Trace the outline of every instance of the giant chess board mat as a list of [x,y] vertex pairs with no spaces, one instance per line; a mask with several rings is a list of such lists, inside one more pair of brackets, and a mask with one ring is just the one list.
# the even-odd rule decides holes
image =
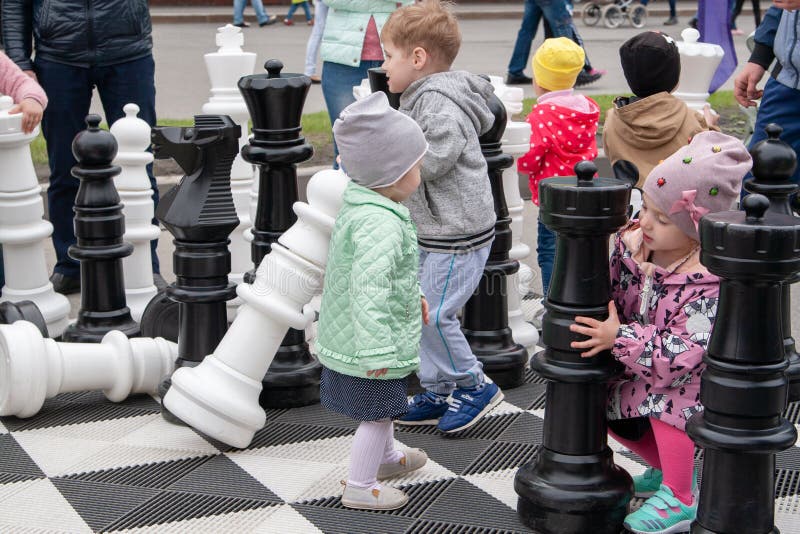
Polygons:
[[[411,502],[400,510],[384,512],[354,511],[340,505],[341,480],[346,479],[350,445],[357,423],[317,406],[267,411],[267,423],[246,450],[234,449],[203,437],[190,428],[168,424],[160,415],[157,399],[139,395],[117,405],[108,401],[99,392],[64,394],[49,400],[38,415],[30,419],[0,418],[0,533],[51,532],[122,532],[305,533],[507,534],[529,532],[517,517],[513,481],[517,468],[533,458],[542,441],[546,383],[529,371],[524,386],[505,392],[505,400],[481,422],[458,437],[441,436],[433,427],[396,427],[397,447],[422,447],[431,459],[422,470],[390,482],[408,492]],[[777,455],[776,523],[783,534],[800,534],[800,446]],[[612,441],[616,462],[634,475],[646,469],[640,459]],[[800,428],[800,403],[788,409],[786,416]]]

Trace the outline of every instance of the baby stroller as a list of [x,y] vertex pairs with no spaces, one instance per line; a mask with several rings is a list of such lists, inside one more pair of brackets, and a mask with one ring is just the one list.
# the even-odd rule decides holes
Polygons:
[[611,0],[605,1],[588,1],[582,10],[582,20],[588,26],[595,26],[601,19],[607,28],[618,28],[627,18],[635,29],[644,27],[647,17],[647,7],[639,3],[638,0]]

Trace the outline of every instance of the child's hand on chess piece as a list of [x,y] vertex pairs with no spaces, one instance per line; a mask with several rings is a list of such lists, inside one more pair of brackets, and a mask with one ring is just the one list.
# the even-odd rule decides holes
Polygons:
[[429,306],[426,299],[422,296],[421,301],[422,320],[426,327],[429,323]]
[[581,357],[591,357],[604,350],[609,350],[613,347],[620,325],[615,303],[612,299],[608,306],[609,314],[608,319],[602,321],[592,318],[579,316],[575,317],[575,324],[570,325],[570,331],[588,336],[590,339],[583,341],[573,341],[570,347],[580,349],[591,349],[586,352],[581,353]]
[[22,126],[23,132],[27,134],[32,132],[41,121],[43,114],[43,107],[35,100],[29,98],[25,98],[18,104],[14,106],[9,110],[8,114],[16,114],[23,113]]
[[388,372],[388,368],[384,368],[382,369],[372,370],[368,370],[366,373],[367,377],[371,377],[378,378],[387,374]]

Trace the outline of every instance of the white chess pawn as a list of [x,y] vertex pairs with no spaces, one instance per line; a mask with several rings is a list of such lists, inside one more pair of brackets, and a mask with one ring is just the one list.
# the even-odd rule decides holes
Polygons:
[[153,279],[152,266],[152,253],[150,241],[159,237],[160,229],[152,223],[154,212],[153,192],[145,167],[153,161],[153,153],[146,151],[151,143],[151,128],[145,121],[137,117],[140,108],[135,104],[129,103],[124,106],[125,117],[114,122],[110,129],[118,144],[118,151],[113,163],[120,166],[122,172],[113,179],[122,204],[125,221],[125,231],[123,239],[134,246],[133,254],[122,259],[126,299],[132,317],[136,322],[140,322],[144,309],[157,292]]
[[309,182],[307,190],[308,204],[299,201],[292,206],[299,219],[275,243],[258,268],[253,284],[240,284],[236,291],[244,302],[231,326],[215,351],[194,368],[180,368],[172,376],[172,386],[164,398],[164,406],[174,415],[196,429],[218,440],[236,447],[247,447],[256,432],[265,424],[266,416],[258,401],[264,377],[289,327],[303,330],[309,319],[303,312],[303,307],[321,292],[331,233],[349,179],[340,171],[326,170],[315,174]]
[[23,133],[21,128],[22,114],[9,115],[8,111],[13,105],[13,99],[3,95],[0,99],[0,241],[3,247],[3,259],[5,282],[0,300],[16,302],[28,299],[36,304],[45,320],[50,336],[59,337],[67,327],[70,304],[66,297],[55,292],[49,280],[44,248],[45,240],[51,236],[53,228],[51,223],[43,219],[44,211],[41,193],[31,157],[29,146],[39,133],[38,128],[28,134]]
[[[525,320],[521,307],[520,278],[527,279],[532,269],[521,261],[530,256],[530,249],[522,240],[524,225],[524,207],[519,188],[519,177],[516,164],[504,170],[503,183],[508,212],[511,219],[512,244],[509,253],[510,259],[520,261],[520,270],[508,277],[508,321],[514,341],[524,346],[532,353],[539,339],[539,334],[536,328]],[[500,77],[490,76],[490,80],[495,89],[495,93],[503,103],[507,111],[508,121],[502,140],[502,152],[512,155],[515,159],[527,153],[530,149],[531,126],[526,122],[513,121],[511,117],[522,112],[523,106],[523,88],[507,86]]]
[[673,94],[678,98],[684,101],[690,109],[701,111],[708,102],[710,85],[714,75],[724,55],[724,51],[720,45],[698,42],[700,35],[699,31],[693,28],[686,28],[681,33],[682,41],[676,41],[679,50],[681,62],[681,73],[678,87]]
[[[217,52],[205,54],[204,58],[211,84],[211,95],[209,101],[202,106],[203,114],[216,114],[229,115],[242,131],[239,141],[240,150],[249,140],[249,113],[237,85],[239,78],[253,73],[256,59],[256,53],[242,51],[244,37],[239,27],[228,24],[217,29],[216,44],[219,48]],[[237,284],[241,283],[245,272],[252,268],[251,248],[245,236],[252,225],[251,210],[251,189],[254,184],[254,166],[246,162],[239,153],[235,158],[231,171],[231,192],[240,224],[230,235],[231,271],[228,279]],[[242,300],[238,298],[227,302],[228,320],[232,321]]]
[[105,335],[100,343],[62,343],[44,338],[34,325],[26,321],[18,321],[10,325],[0,325],[0,416],[30,417],[38,412],[46,399],[61,393],[81,391],[101,390],[111,402],[120,402],[133,393],[155,393],[161,380],[172,371],[177,353],[177,345],[161,338],[130,338],[118,331],[112,331]]
[[364,78],[361,82],[361,84],[353,87],[353,95],[356,100],[360,100],[369,96],[372,92],[371,86],[368,78]]

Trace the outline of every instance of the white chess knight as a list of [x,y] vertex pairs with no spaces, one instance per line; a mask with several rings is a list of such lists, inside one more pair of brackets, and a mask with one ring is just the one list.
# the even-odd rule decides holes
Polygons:
[[690,109],[702,111],[710,95],[708,91],[713,77],[724,55],[724,51],[720,45],[698,42],[700,35],[699,31],[693,28],[686,28],[681,33],[682,41],[676,41],[679,50],[681,62],[681,73],[678,88],[673,92],[674,96],[684,101]]
[[[229,115],[242,131],[239,141],[239,151],[249,140],[249,113],[237,85],[239,78],[253,73],[256,59],[256,53],[243,51],[244,37],[239,27],[228,24],[217,29],[216,44],[219,48],[217,52],[209,53],[204,56],[211,85],[211,95],[209,101],[202,106],[203,114],[216,114]],[[251,190],[254,186],[254,166],[246,162],[239,153],[234,160],[231,171],[231,190],[236,211],[241,224],[230,234],[231,272],[228,279],[237,284],[241,284],[244,275],[252,266],[251,247],[244,234],[252,227],[251,208]],[[232,321],[242,300],[238,298],[227,302],[228,320]]]
[[258,403],[264,377],[288,329],[305,329],[309,320],[302,309],[316,295],[321,293],[331,234],[348,179],[341,171],[325,170],[315,174],[309,182],[307,190],[308,203],[298,202],[292,206],[299,219],[274,244],[257,269],[256,278],[252,285],[240,284],[236,289],[243,302],[234,321],[215,351],[194,368],[179,368],[172,376],[172,385],[163,400],[164,406],[174,415],[196,429],[218,440],[236,447],[245,447],[251,442],[256,431],[263,427],[267,416]]
[[[516,164],[504,170],[503,183],[508,212],[511,219],[512,244],[509,253],[510,259],[519,261],[519,271],[508,277],[508,321],[514,341],[526,347],[531,353],[540,338],[536,328],[525,320],[524,315],[520,307],[521,299],[520,289],[527,288],[529,284],[519,284],[520,279],[527,281],[533,277],[531,268],[521,261],[530,255],[530,248],[522,242],[524,205],[519,190],[519,179]],[[523,88],[507,86],[500,77],[490,76],[490,80],[495,89],[495,93],[503,103],[507,111],[508,121],[502,140],[502,151],[517,158],[527,153],[530,149],[531,126],[526,122],[513,121],[511,117],[522,112],[523,106]]]
[[154,212],[153,192],[145,167],[153,161],[153,154],[145,150],[150,146],[151,128],[145,121],[137,117],[140,107],[130,102],[123,107],[126,116],[114,122],[110,129],[118,144],[118,151],[113,163],[121,167],[121,173],[113,178],[122,204],[125,221],[125,231],[123,239],[133,245],[134,249],[131,255],[123,258],[123,269],[126,301],[133,319],[139,322],[147,305],[157,292],[152,275],[152,253],[150,241],[159,237],[160,229],[152,223]]
[[52,234],[53,228],[51,223],[43,219],[44,211],[41,193],[31,157],[29,146],[39,133],[38,128],[28,134],[23,133],[21,128],[22,114],[9,115],[8,111],[13,105],[13,99],[4,95],[0,99],[0,241],[3,247],[3,262],[5,274],[5,282],[0,300],[16,302],[29,299],[35,303],[44,317],[50,336],[59,337],[67,327],[70,304],[66,297],[55,292],[49,280],[45,255],[44,242]]
[[18,321],[10,325],[0,325],[0,416],[32,417],[40,410],[45,400],[61,393],[94,390],[101,390],[110,401],[119,402],[135,393],[156,393],[158,384],[172,371],[177,354],[177,345],[161,338],[130,338],[118,331],[112,331],[105,335],[100,343],[62,343],[43,338],[36,326],[26,321]]

